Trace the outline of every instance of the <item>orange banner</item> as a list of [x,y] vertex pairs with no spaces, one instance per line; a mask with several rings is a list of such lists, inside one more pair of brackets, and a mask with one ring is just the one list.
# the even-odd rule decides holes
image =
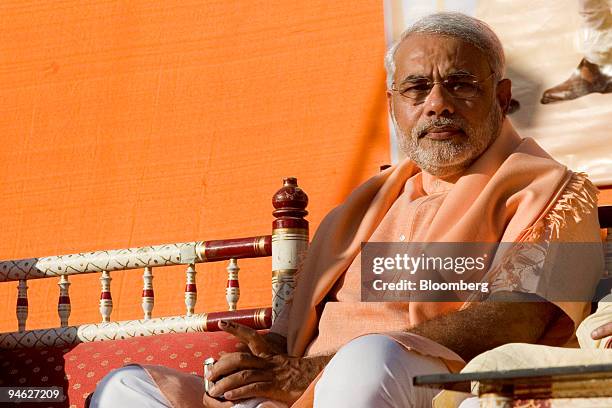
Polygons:
[[[191,2],[150,0],[85,3],[77,0],[30,2],[11,0],[2,3],[0,130],[2,145],[0,152],[0,259],[12,259],[175,242],[271,234],[271,196],[281,185],[283,176],[295,176],[310,198],[309,208],[312,231],[330,208],[340,202],[354,186],[378,171],[378,166],[389,162],[383,63],[385,47],[382,3],[367,1],[221,1]],[[113,320],[141,318],[142,271],[112,272]],[[184,314],[185,268],[156,269],[154,282],[156,301],[153,316]],[[270,260],[241,261],[241,298],[238,307],[269,306],[271,299]],[[27,325],[28,329],[58,325],[56,278],[29,282],[30,311]],[[100,286],[98,274],[71,278],[72,324],[100,321],[98,306]],[[225,309],[226,265],[199,265],[197,312]],[[16,330],[16,283],[0,284],[0,331]]]

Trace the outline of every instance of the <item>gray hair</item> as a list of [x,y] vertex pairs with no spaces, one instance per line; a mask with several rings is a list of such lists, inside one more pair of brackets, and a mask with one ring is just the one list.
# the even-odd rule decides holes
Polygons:
[[490,27],[482,21],[464,14],[455,12],[439,12],[421,18],[405,30],[398,41],[387,51],[385,58],[385,65],[387,72],[387,88],[392,87],[395,70],[395,54],[399,45],[411,34],[433,34],[458,38],[478,48],[486,58],[491,69],[495,73],[495,77],[498,81],[502,79],[505,69],[505,60],[503,48],[499,39]]

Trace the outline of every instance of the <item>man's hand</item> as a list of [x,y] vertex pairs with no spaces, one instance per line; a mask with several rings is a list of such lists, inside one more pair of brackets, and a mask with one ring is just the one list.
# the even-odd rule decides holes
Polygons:
[[[223,354],[211,369],[209,380],[216,383],[209,393],[212,397],[222,396],[226,399],[232,401],[256,397],[262,397],[291,404],[296,401],[329,360],[331,356],[301,358],[291,357],[280,351],[279,343],[274,344],[273,339],[267,339],[251,328],[231,322],[220,322],[219,327],[238,338],[248,349],[247,351]],[[205,404],[207,396],[203,399]],[[224,407],[229,405],[218,405]]]
[[594,330],[591,334],[592,339],[597,340],[599,340],[611,335],[612,335],[612,322],[608,322],[610,323],[605,324]]
[[205,393],[204,392],[203,400],[203,404],[204,408],[227,408],[231,407],[235,404],[234,403],[230,401],[220,401],[211,397]]

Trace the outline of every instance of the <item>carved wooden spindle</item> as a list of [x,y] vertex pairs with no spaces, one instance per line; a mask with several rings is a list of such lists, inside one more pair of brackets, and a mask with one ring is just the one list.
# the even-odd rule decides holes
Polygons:
[[18,322],[18,331],[25,331],[26,322],[28,315],[28,305],[27,290],[28,288],[26,280],[19,280],[18,287],[17,285],[18,291],[16,309],[16,314]]
[[109,322],[112,309],[113,305],[112,298],[110,290],[110,284],[112,279],[108,271],[102,271],[102,274],[100,278],[101,284],[100,305],[99,309],[102,317],[102,322]]
[[185,298],[186,312],[187,316],[191,316],[194,312],[195,307],[197,299],[196,274],[195,264],[189,264],[186,271],[186,277]]
[[69,294],[69,289],[70,283],[67,275],[61,275],[60,280],[58,284],[59,288],[58,313],[60,320],[60,324],[62,328],[68,326],[68,322],[71,311],[71,306]]
[[144,267],[143,280],[142,303],[142,307],[144,314],[144,319],[146,320],[151,318],[154,305],[153,275],[151,267]]
[[240,296],[239,280],[238,275],[240,269],[237,263],[237,259],[231,258],[227,267],[228,275],[228,279],[226,289],[226,296],[227,302],[229,307],[228,310],[232,311],[236,310],[238,301]]
[[299,265],[307,250],[309,240],[308,221],[303,218],[308,214],[306,210],[308,198],[304,191],[297,184],[297,179],[293,177],[284,178],[283,186],[273,197],[272,202],[275,209],[272,214],[277,218],[273,222],[272,245],[272,321],[280,314],[286,302],[292,295],[295,285],[295,274]]

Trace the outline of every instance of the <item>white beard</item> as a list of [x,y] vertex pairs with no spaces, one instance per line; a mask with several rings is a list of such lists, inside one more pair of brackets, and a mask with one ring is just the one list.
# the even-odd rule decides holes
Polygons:
[[[464,170],[476,160],[493,142],[500,135],[503,116],[500,105],[494,100],[484,124],[476,128],[471,127],[460,118],[438,118],[417,124],[411,131],[409,138],[399,126],[394,116],[392,118],[396,131],[399,148],[424,171],[439,177],[451,176]],[[420,137],[432,126],[442,127],[447,125],[456,126],[462,129],[466,136],[460,140],[445,140],[441,141]]]

